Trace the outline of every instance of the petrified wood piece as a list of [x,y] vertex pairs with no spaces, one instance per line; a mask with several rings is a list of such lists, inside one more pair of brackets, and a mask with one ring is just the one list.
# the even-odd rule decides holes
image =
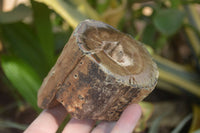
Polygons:
[[38,106],[44,109],[52,107],[59,103],[61,103],[71,115],[73,117],[80,119],[109,120],[108,121],[118,120],[121,113],[130,103],[138,103],[148,95],[155,87],[158,77],[158,72],[156,64],[153,62],[151,57],[147,51],[141,43],[135,40],[130,36],[120,32],[114,28],[102,22],[91,20],[86,20],[80,23],[71,36],[68,42],[65,46],[61,54],[56,63],[44,80],[42,85],[38,93]]

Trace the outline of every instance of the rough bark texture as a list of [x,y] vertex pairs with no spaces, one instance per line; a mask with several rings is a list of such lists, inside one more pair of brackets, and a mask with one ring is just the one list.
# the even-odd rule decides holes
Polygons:
[[62,52],[56,63],[45,79],[38,93],[38,105],[42,108],[47,108],[55,106],[57,103],[61,103],[72,116],[78,119],[83,119],[106,120],[111,121],[118,120],[123,110],[131,103],[138,103],[148,95],[155,87],[158,77],[158,72],[156,64],[153,62],[151,57],[142,44],[131,37],[120,32],[107,24],[98,21],[90,20],[85,20],[76,28]]

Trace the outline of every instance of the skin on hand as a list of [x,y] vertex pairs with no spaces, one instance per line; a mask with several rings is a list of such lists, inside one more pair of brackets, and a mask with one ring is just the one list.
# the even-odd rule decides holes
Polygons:
[[[79,120],[72,118],[67,124],[63,130],[63,133],[91,133],[131,133],[134,129],[141,115],[141,109],[139,105],[137,104],[131,104],[125,109],[117,122],[112,122],[102,121],[95,127],[94,128],[95,122],[96,121],[88,120]],[[50,109],[44,110],[32,123],[24,132],[25,133],[55,133],[65,118],[67,114],[66,109],[62,106],[57,106],[57,107]]]

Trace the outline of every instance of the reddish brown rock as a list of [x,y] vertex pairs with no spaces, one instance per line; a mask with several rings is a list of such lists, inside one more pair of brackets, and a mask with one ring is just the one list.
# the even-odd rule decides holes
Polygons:
[[156,64],[153,62],[151,57],[147,51],[141,43],[135,40],[130,36],[120,32],[107,24],[98,21],[90,20],[86,20],[80,23],[71,36],[68,42],[65,46],[61,54],[56,63],[44,80],[42,85],[38,93],[38,106],[44,109],[52,107],[59,103],[61,103],[71,115],[73,117],[80,119],[109,120],[108,121],[118,120],[123,110],[131,103],[138,103],[143,99],[154,89],[158,79],[158,72]]

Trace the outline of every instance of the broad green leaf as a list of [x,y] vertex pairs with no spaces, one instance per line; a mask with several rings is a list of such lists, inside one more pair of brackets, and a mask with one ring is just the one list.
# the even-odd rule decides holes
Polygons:
[[7,50],[8,50],[13,54],[24,60],[30,65],[40,74],[42,78],[46,75],[49,70],[49,66],[41,49],[39,46],[40,46],[40,44],[36,37],[33,33],[28,25],[21,23],[13,23],[15,24],[10,24],[2,25],[2,32],[1,32],[3,40],[5,40],[8,45]]
[[192,118],[192,114],[190,114],[186,116],[178,125],[171,133],[179,133],[186,123]]
[[176,9],[161,9],[163,10],[159,10],[156,14],[153,20],[154,24],[158,30],[162,33],[166,35],[171,35],[175,33],[181,26],[183,21],[184,15],[184,13]]
[[22,4],[20,4],[20,5],[13,9],[12,11],[8,12],[0,12],[0,23],[12,23],[17,22],[27,17],[32,15],[32,12],[30,8]]
[[40,45],[38,45],[39,48],[40,46],[42,50],[46,58],[45,58],[48,62],[49,66],[49,70],[52,65],[53,65],[55,61],[54,52],[54,38],[53,34],[52,29],[50,18],[50,11],[47,6],[41,3],[36,2],[32,1],[32,5],[34,20],[34,26],[36,30],[36,34],[40,42]]
[[26,101],[36,109],[38,109],[37,106],[37,91],[39,88],[42,80],[39,77],[32,67],[21,60],[14,57],[3,55],[5,56],[1,56],[1,62],[2,68],[5,74],[12,84],[22,96]]

